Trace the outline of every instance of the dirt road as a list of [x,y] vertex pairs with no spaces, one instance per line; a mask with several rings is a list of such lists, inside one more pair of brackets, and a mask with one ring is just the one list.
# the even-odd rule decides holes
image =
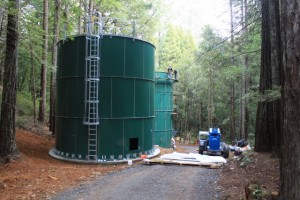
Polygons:
[[96,199],[105,200],[121,200],[125,199],[136,200],[158,199],[169,200],[187,200],[192,199],[215,200],[220,199],[220,195],[217,191],[216,182],[218,178],[217,171],[213,169],[208,169],[199,167],[191,166],[165,165],[144,165],[140,163],[135,163],[133,166],[127,169],[107,175],[97,180],[73,189],[64,192],[53,198],[53,200],[58,200],[62,199],[66,200],[77,199],[92,200]]
[[63,200],[72,199],[81,199],[88,200],[86,199],[116,200],[131,199],[129,200],[166,199],[174,200],[178,199],[182,200],[195,199],[211,200],[220,199],[218,194],[216,185],[217,175],[215,170],[189,166],[178,166],[174,165],[170,166],[164,165],[151,165],[151,166],[139,164],[135,164],[133,167],[105,176],[93,182],[65,192],[53,198],[56,200],[65,199]]

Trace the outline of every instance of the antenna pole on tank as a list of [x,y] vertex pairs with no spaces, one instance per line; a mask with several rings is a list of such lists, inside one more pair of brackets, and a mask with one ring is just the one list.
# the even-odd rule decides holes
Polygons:
[[87,126],[88,132],[88,148],[87,159],[93,161],[97,162],[98,156],[98,141],[99,111],[99,98],[100,66],[100,38],[103,33],[102,16],[100,12],[93,11],[87,16],[86,25],[86,41],[85,64],[85,84],[84,117],[83,124]]
[[133,42],[135,40],[136,32],[136,21],[134,20],[132,20],[132,34]]

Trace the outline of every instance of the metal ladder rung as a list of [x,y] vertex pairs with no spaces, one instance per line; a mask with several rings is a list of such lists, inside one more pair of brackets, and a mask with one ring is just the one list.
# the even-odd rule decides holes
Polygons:
[[99,103],[99,100],[86,100],[86,103]]
[[[89,130],[92,131],[97,131],[97,129],[93,130]],[[95,133],[95,135],[96,135],[96,134]]]
[[[90,130],[90,131],[92,135],[92,131],[97,131],[97,129],[93,130]],[[95,135],[97,135],[96,133]]]

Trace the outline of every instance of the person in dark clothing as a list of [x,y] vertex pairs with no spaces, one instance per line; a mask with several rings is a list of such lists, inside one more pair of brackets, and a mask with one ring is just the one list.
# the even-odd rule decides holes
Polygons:
[[177,70],[174,69],[173,75],[174,73],[174,79],[177,80]]

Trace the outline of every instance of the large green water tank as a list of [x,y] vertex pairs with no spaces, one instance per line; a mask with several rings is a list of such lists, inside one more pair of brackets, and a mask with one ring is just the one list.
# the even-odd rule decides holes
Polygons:
[[154,142],[155,144],[165,148],[170,148],[171,144],[172,130],[173,130],[172,125],[173,101],[173,80],[168,78],[168,74],[165,72],[155,72],[155,81],[156,79],[155,88],[155,127]]
[[[126,158],[136,159],[142,154],[149,154],[153,153],[154,111],[154,91],[155,87],[154,72],[154,59],[155,47],[151,44],[142,40],[113,35],[104,35],[100,43],[100,60],[99,103],[99,122],[97,136],[97,159],[99,162],[124,160]],[[58,42],[57,96],[56,123],[56,141],[55,148],[52,150],[55,157],[73,161],[81,161],[88,160],[88,131],[87,126],[83,124],[84,108],[85,80],[85,51],[86,37],[83,35]]]

